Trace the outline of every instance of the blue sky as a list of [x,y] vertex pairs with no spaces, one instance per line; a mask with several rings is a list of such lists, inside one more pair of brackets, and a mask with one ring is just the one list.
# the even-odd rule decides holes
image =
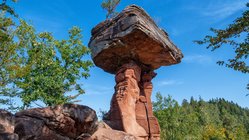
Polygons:
[[[249,96],[245,96],[248,92],[245,88],[249,80],[249,76],[215,64],[217,60],[225,60],[234,56],[231,47],[226,46],[214,52],[209,51],[203,46],[199,46],[192,41],[201,39],[206,35],[211,33],[209,30],[210,27],[219,28],[224,28],[241,14],[246,8],[245,4],[247,0],[168,0],[123,0],[118,7],[116,11],[120,11],[130,4],[135,4],[144,8],[147,12],[156,22],[159,26],[167,31],[171,39],[182,51],[185,57],[180,64],[167,67],[162,67],[155,72],[159,73],[153,81],[154,86],[152,98],[154,101],[156,92],[160,92],[165,96],[170,95],[175,99],[180,102],[184,99],[188,99],[192,96],[197,99],[201,96],[205,101],[214,98],[223,98],[235,102],[244,107],[249,107]],[[20,17],[30,21],[34,25],[38,32],[43,31],[47,31],[52,32],[54,36],[58,39],[66,38],[68,29],[73,26],[78,26],[83,29],[84,43],[86,46],[89,42],[91,29],[100,22],[105,20],[105,11],[100,6],[102,0],[81,1],[83,0],[20,0],[14,6]],[[91,77],[86,80],[81,80],[86,91],[86,94],[79,97],[80,103],[91,107],[97,111],[101,110],[109,110],[109,106],[112,94],[114,93],[114,75],[109,74],[97,67],[91,68]]]

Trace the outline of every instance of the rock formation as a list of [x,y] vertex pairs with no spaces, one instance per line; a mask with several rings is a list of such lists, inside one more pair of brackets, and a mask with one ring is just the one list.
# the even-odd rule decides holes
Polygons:
[[84,136],[90,137],[97,129],[98,125],[97,121],[97,117],[95,111],[90,108],[86,106],[73,104],[66,104],[62,105],[58,105],[54,107],[38,108],[30,109],[19,112],[14,115],[6,111],[0,111],[0,140],[47,140],[84,140]]
[[114,130],[105,123],[97,121],[97,117],[95,111],[90,108],[86,106],[73,104],[66,104],[52,107],[39,108],[35,108],[26,110],[19,112],[14,115],[4,110],[0,110],[0,140],[140,140],[140,139],[130,134],[120,131]]
[[115,92],[111,101],[111,107],[104,121],[114,129],[123,131],[133,135],[142,139],[147,139],[156,140],[160,139],[160,128],[156,118],[153,116],[151,99],[152,89],[152,84],[151,80],[157,75],[153,71],[161,66],[166,66],[179,63],[183,56],[180,50],[170,41],[166,32],[158,27],[155,23],[142,8],[132,5],[125,8],[122,12],[112,19],[102,22],[92,29],[92,36],[89,45],[92,52],[92,57],[95,64],[107,72],[115,74],[115,82],[116,80]]
[[111,101],[111,107],[104,120],[105,123],[98,123],[95,111],[86,106],[73,104],[58,105],[53,107],[39,108],[30,109],[19,112],[14,115],[4,110],[0,110],[0,140],[75,140],[160,140],[160,128],[157,120],[153,115],[151,99],[152,90],[153,86],[151,81],[157,74],[153,71],[162,66],[166,66],[179,63],[183,56],[180,50],[170,41],[166,32],[159,28],[143,9],[137,6],[133,5],[123,10],[122,12],[112,19],[104,21],[95,27],[92,31],[92,37],[89,43],[89,46],[92,52],[92,57],[95,64],[107,72],[114,74],[116,83],[115,92]]
[[102,122],[101,121],[98,125],[98,128],[96,132],[91,136],[91,140],[140,140],[134,136],[130,134],[124,133],[126,132],[114,130],[107,125],[106,123]]
[[14,133],[14,124],[15,116],[9,112],[0,109],[0,140],[18,140],[18,135]]
[[59,105],[54,107],[40,108],[31,109],[23,111],[16,113],[15,131],[14,132],[18,134],[20,139],[26,139],[30,138],[35,139],[52,139],[50,138],[57,139],[75,139],[82,134],[93,134],[96,130],[97,124],[97,117],[95,111],[90,108],[86,106],[71,104],[66,104],[64,105]]

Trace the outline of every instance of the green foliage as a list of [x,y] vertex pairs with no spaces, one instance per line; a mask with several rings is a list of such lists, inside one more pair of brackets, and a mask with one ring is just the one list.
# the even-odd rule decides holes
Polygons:
[[[225,65],[226,67],[231,68],[237,71],[248,74],[249,72],[248,58],[249,54],[249,10],[246,10],[241,17],[238,17],[232,24],[228,25],[228,27],[224,29],[217,29],[211,28],[211,30],[214,34],[213,36],[209,35],[207,35],[204,39],[199,41],[194,41],[200,45],[207,44],[208,50],[209,48],[213,51],[221,47],[226,45],[230,46],[234,49],[235,53],[235,57],[227,60],[228,61],[218,61],[217,64],[221,65]],[[247,3],[247,8],[249,7],[249,3]],[[249,88],[249,83],[248,85],[248,90]]]
[[[5,10],[6,8],[1,10],[0,38],[1,42],[0,59],[0,97],[2,96],[0,103],[12,105],[13,101],[13,97],[20,97],[23,103],[23,107],[30,107],[31,103],[38,100],[50,106],[52,105],[61,104],[74,101],[79,95],[85,93],[78,81],[82,77],[86,78],[89,77],[89,68],[94,64],[89,60],[85,60],[84,56],[90,53],[89,49],[83,45],[81,31],[78,27],[74,27],[68,31],[70,37],[66,40],[55,40],[51,33],[47,32],[36,33],[35,29],[25,21],[15,17],[12,13]],[[70,95],[66,96],[65,94],[71,91],[76,91],[77,95]]]
[[[0,9],[1,11],[5,11],[10,14],[16,17],[17,17],[19,16],[15,13],[14,9],[7,5],[7,0],[2,0],[2,3],[0,5]],[[17,0],[10,0],[13,2],[17,2]]]
[[[13,78],[11,76],[12,71],[9,70],[10,65],[15,65],[17,62],[18,64],[17,60],[16,55],[14,51],[18,46],[18,45],[14,43],[14,32],[11,28],[15,26],[14,19],[12,19],[17,17],[17,16],[13,9],[7,5],[7,1],[3,0],[0,6],[0,44],[0,93],[0,103],[9,107],[9,109],[14,110],[18,109],[18,107],[15,107],[13,101],[13,97],[17,96],[17,91],[15,87],[16,86],[9,84],[13,82]],[[6,16],[8,14],[11,16]]]
[[189,103],[186,99],[183,101],[181,106],[170,96],[166,97],[162,97],[161,93],[157,93],[156,98],[156,102],[153,103],[154,114],[158,119],[161,129],[161,139],[166,140],[245,140],[249,139],[249,110],[242,108],[236,104],[226,101],[223,99],[214,99],[206,102],[201,99],[195,101],[192,97]]
[[103,0],[102,4],[101,5],[102,8],[107,11],[106,18],[106,19],[114,17],[117,13],[115,10],[117,6],[120,2],[122,0]]

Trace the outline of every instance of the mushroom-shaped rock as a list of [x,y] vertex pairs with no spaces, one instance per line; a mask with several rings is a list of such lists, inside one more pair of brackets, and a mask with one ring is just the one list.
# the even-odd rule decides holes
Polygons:
[[183,56],[181,52],[170,40],[166,32],[158,27],[155,23],[145,11],[141,8],[135,5],[131,5],[126,8],[119,14],[115,17],[113,19],[107,20],[97,25],[92,31],[92,37],[89,43],[89,46],[92,52],[92,57],[94,62],[97,66],[110,73],[116,73],[119,67],[131,60],[135,61],[136,63],[140,65],[143,71],[152,70],[159,68],[161,66],[165,66],[179,63]]
[[152,88],[152,84],[151,80],[157,75],[153,71],[161,66],[166,66],[179,63],[183,56],[181,52],[170,40],[166,32],[158,27],[155,23],[142,8],[131,4],[115,17],[100,23],[92,31],[92,36],[89,45],[92,52],[92,57],[95,64],[107,72],[115,74],[115,82],[116,80],[115,92],[111,101],[111,107],[104,120],[112,129],[123,131],[141,139],[160,140],[160,127],[158,122],[152,111],[152,104],[151,100]]

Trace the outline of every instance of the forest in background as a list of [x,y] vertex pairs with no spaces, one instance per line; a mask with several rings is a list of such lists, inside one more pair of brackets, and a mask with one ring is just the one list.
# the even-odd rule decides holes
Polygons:
[[181,104],[180,104],[170,96],[164,97],[159,93],[157,93],[155,102],[153,102],[154,115],[157,117],[161,128],[161,139],[164,140],[249,140],[249,109],[240,107],[238,104],[228,101],[222,98],[205,101],[201,98],[197,100],[191,97],[190,102],[184,99]]

